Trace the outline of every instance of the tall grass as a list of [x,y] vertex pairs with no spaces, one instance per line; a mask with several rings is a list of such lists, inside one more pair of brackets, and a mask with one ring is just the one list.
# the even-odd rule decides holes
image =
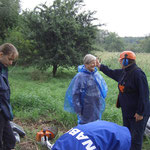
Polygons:
[[[60,72],[58,73],[58,77],[54,78],[46,72],[47,73],[41,73],[40,71],[36,71],[36,75],[35,72],[33,68],[25,68],[23,69],[19,67],[18,67],[11,73],[10,71],[10,84],[12,93],[11,100],[13,108],[14,114],[17,118],[24,120],[38,121],[41,117],[46,120],[48,119],[51,120],[57,120],[62,124],[65,126],[69,126],[70,127],[74,125],[75,125],[76,120],[75,122],[76,118],[75,116],[68,113],[63,110],[64,98],[66,89],[69,84],[70,80],[70,77],[68,80],[68,76],[64,77],[59,76]],[[39,78],[39,80],[36,79]],[[34,78],[33,76],[34,73]]]
[[[46,72],[43,73],[31,67],[24,68],[17,66],[15,68],[11,68],[9,73],[9,77],[12,96],[11,94],[11,101],[13,108],[14,116],[24,122],[28,121],[33,122],[37,122],[40,120],[54,122],[60,125],[65,131],[76,125],[77,123],[76,115],[65,112],[63,108],[64,102],[65,93],[68,87],[70,82],[73,77],[77,72],[75,68],[63,69],[65,68],[59,68],[58,71],[57,76],[54,78],[51,73],[52,67]],[[121,110],[116,108],[115,105],[118,93],[117,83],[100,72],[104,78],[107,84],[108,88],[108,93],[106,99],[106,108],[103,114],[102,119],[116,123],[122,125],[122,119]],[[111,69],[120,68],[118,61],[119,53],[111,53],[105,52],[101,53],[99,52],[95,52],[95,55],[102,59],[102,63],[108,65]],[[139,53],[141,54],[137,54],[137,63],[139,67],[141,67],[147,76],[149,85],[150,85],[150,64],[149,57],[150,59],[150,54]],[[148,138],[144,143],[145,147],[144,148],[150,147],[150,142]],[[63,131],[59,131],[57,138],[63,133]],[[26,131],[30,134],[34,136],[30,131]]]

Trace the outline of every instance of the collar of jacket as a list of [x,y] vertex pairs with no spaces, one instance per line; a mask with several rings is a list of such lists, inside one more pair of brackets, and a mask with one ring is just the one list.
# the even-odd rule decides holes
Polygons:
[[83,72],[89,74],[93,74],[98,71],[97,70],[96,66],[93,72],[91,72],[85,68],[85,65],[81,65],[79,66],[78,67],[78,72]]
[[0,61],[0,73],[2,73],[3,75],[3,73],[7,75],[8,69],[9,68],[5,67]]
[[137,66],[134,62],[133,64],[129,66],[126,68],[125,69],[126,73],[127,72],[131,70],[136,66]]

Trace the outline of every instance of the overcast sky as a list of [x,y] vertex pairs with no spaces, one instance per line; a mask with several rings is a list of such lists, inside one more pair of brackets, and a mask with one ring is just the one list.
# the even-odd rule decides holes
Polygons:
[[[94,16],[98,18],[100,23],[103,23],[107,25],[101,29],[107,29],[108,31],[117,33],[118,35],[122,37],[129,36],[136,37],[150,35],[150,0],[84,0],[86,10],[97,11],[96,15]],[[48,5],[51,5],[53,0],[21,0],[21,6],[23,10],[28,9],[32,10],[35,6],[41,3],[47,2]]]

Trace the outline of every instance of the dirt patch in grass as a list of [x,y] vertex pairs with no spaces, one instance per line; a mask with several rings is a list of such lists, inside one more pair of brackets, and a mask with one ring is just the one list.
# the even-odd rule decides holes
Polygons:
[[15,150],[46,150],[47,148],[36,141],[36,133],[40,131],[45,128],[51,128],[55,134],[57,134],[55,138],[49,142],[54,143],[58,137],[67,131],[69,129],[65,129],[57,120],[49,121],[40,120],[36,122],[28,121],[23,121],[23,122],[18,119],[14,119],[14,121],[13,122],[17,124],[23,128],[26,134],[26,136],[22,138],[20,138],[20,143],[17,143],[16,146]]

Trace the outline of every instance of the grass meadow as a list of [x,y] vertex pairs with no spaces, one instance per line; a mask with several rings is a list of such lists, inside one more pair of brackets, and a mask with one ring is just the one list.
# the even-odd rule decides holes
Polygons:
[[[57,128],[58,132],[56,136],[52,141],[52,143],[64,133],[71,128],[77,125],[76,115],[65,112],[63,108],[64,102],[65,93],[68,87],[71,80],[77,72],[75,68],[71,68],[67,69],[63,68],[59,68],[56,77],[52,77],[52,68],[43,73],[37,70],[32,67],[20,67],[17,65],[9,69],[9,78],[11,90],[11,103],[13,108],[14,118],[14,122],[22,126],[26,133],[26,137],[22,138],[20,143],[17,143],[16,150],[41,150],[46,149],[35,141],[36,133],[45,127],[49,127],[51,126]],[[115,107],[116,99],[118,94],[117,83],[103,74],[101,73],[105,80],[107,84],[108,88],[108,93],[106,99],[106,108],[101,119],[105,120],[117,123],[117,124],[122,125],[122,121],[121,110]],[[102,62],[108,66],[113,69],[120,68],[118,61],[119,53],[101,52],[93,52],[96,56],[100,58]],[[137,65],[142,68],[147,76],[148,82],[150,86],[150,64],[149,57],[150,59],[150,54],[144,53],[138,53],[137,56]],[[150,138],[144,138],[143,150],[150,150]]]

